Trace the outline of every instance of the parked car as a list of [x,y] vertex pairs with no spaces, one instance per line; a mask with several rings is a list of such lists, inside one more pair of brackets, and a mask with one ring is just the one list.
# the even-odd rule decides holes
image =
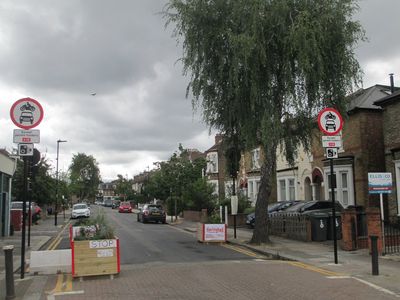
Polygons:
[[[292,206],[283,211],[282,213],[292,213],[309,214],[312,212],[331,212],[332,208],[332,201],[319,200],[317,201],[303,201]],[[339,212],[343,211],[343,207],[339,202],[335,202],[335,209],[338,213]]]
[[[296,200],[293,200],[295,201],[281,201],[274,203],[269,204],[268,207],[268,213],[270,214],[285,210],[286,209],[291,206],[294,205],[300,201]],[[250,213],[246,218],[246,224],[251,227],[254,228],[255,222],[255,213]]]
[[128,213],[132,213],[132,207],[130,202],[121,202],[118,209],[119,213],[127,212]]
[[161,205],[151,204],[146,204],[140,210],[138,214],[137,215],[137,221],[140,222],[145,223],[150,221],[166,223],[166,214],[162,206]]
[[83,217],[89,218],[90,216],[90,209],[87,205],[87,204],[82,203],[78,203],[78,204],[73,205],[71,215],[71,219],[73,219]]
[[[42,209],[34,202],[31,202],[32,221],[34,223],[40,219],[41,217],[41,213]],[[15,201],[11,202],[11,209],[23,209],[23,202],[21,201]],[[28,214],[29,207],[28,201],[26,204],[26,209]]]
[[111,207],[113,209],[119,208],[121,201],[119,200],[113,200]]

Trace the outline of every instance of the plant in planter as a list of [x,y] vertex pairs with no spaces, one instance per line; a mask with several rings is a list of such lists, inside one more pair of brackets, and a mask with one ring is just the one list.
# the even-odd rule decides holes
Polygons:
[[112,275],[120,272],[120,262],[119,239],[115,237],[114,230],[108,223],[103,213],[101,213],[92,219],[81,221],[76,224],[77,226],[71,227],[70,235],[72,255],[72,275],[75,277],[79,276],[102,275],[108,274]]

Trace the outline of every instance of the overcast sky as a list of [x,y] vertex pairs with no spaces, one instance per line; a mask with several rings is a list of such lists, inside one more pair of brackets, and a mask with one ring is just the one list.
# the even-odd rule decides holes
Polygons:
[[[12,149],[17,146],[12,143],[13,129],[17,128],[11,121],[9,113],[12,104],[19,99],[29,97],[39,100],[44,110],[44,118],[40,125],[41,143],[34,146],[50,160],[55,169],[57,139],[68,140],[60,145],[60,170],[67,170],[73,154],[84,153],[94,156],[99,164],[103,180],[110,180],[121,174],[130,178],[148,168],[153,169],[153,162],[168,159],[181,142],[185,148],[196,148],[203,152],[213,145],[214,140],[198,114],[193,113],[190,99],[185,98],[187,81],[182,75],[182,67],[177,61],[182,53],[182,49],[171,36],[171,28],[164,28],[164,21],[159,13],[167,1],[161,0],[57,0],[0,0],[0,148]],[[364,88],[376,84],[389,84],[388,73],[395,73],[395,83],[400,80],[400,19],[398,15],[400,8],[400,0],[362,0],[357,18],[362,23],[369,41],[358,46],[357,55],[364,72]]]

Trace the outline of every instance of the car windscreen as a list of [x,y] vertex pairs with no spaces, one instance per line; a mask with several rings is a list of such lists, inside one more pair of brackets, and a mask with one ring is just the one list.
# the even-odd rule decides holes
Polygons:
[[148,208],[148,210],[152,211],[161,210],[162,210],[162,206],[158,205],[149,205]]
[[74,210],[79,209],[86,209],[87,207],[87,205],[83,204],[79,204],[81,205],[74,205],[73,208]]
[[291,206],[284,210],[286,212],[295,212],[299,211],[299,209],[303,207],[308,202],[301,202],[297,203]]
[[120,206],[130,206],[130,202],[122,202],[121,201]]

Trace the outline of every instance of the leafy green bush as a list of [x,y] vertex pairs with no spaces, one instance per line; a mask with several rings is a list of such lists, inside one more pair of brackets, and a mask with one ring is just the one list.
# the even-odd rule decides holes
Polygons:
[[214,212],[209,216],[208,217],[208,218],[206,223],[209,224],[218,224],[222,223],[222,221],[218,212],[214,211],[216,212]]
[[[238,194],[238,213],[244,213],[246,209],[251,208],[251,203],[246,196],[242,194]],[[230,198],[225,198],[224,200],[220,202],[220,205],[229,207],[228,208],[228,213],[231,213],[231,202]]]
[[73,240],[88,240],[111,239],[115,239],[115,234],[114,227],[110,226],[105,216],[104,212],[100,211],[94,218],[82,219],[76,222],[75,226],[80,226],[80,234],[75,236]]

